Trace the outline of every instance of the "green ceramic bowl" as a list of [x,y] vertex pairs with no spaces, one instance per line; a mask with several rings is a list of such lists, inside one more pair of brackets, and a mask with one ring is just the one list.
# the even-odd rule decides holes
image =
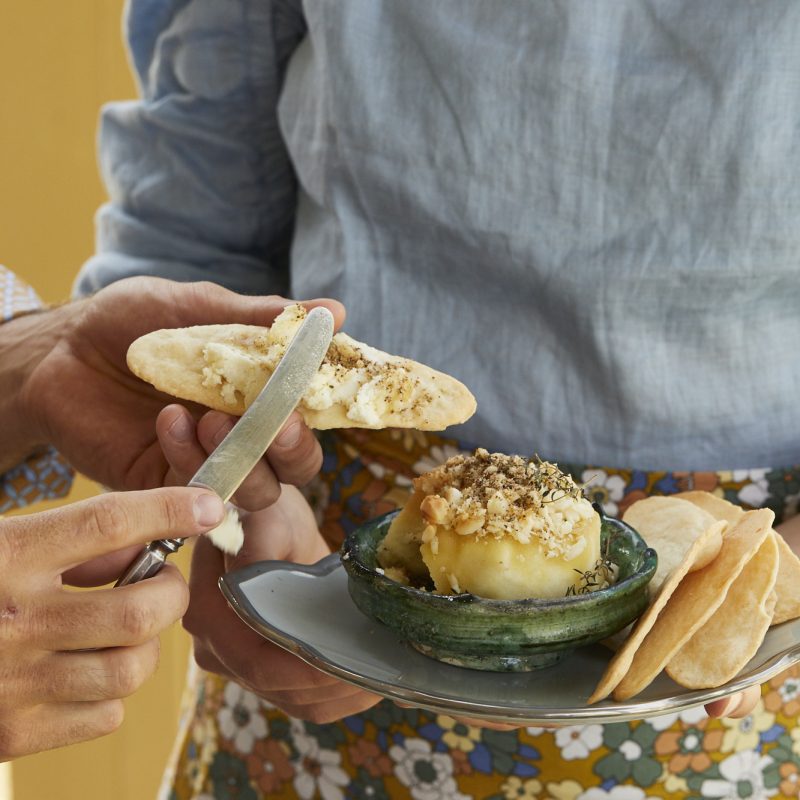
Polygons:
[[647,585],[656,571],[657,555],[632,528],[619,520],[601,515],[601,546],[618,568],[617,581],[607,588],[589,593],[553,599],[491,600],[470,594],[441,595],[403,585],[388,578],[377,570],[377,549],[397,511],[363,525],[348,535],[342,549],[342,561],[348,576],[348,588],[355,605],[366,615],[388,626],[422,653],[444,662],[480,670],[524,672],[549,666],[577,647],[598,641],[620,630],[641,614],[647,604]]

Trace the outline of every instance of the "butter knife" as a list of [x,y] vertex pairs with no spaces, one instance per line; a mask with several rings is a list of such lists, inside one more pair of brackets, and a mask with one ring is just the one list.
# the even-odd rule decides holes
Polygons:
[[[188,486],[209,488],[219,495],[224,502],[228,501],[268,448],[304,394],[319,369],[332,339],[334,324],[332,315],[326,308],[318,307],[309,312],[264,388],[226,436],[195,474]],[[184,538],[154,540],[144,548],[115,585],[125,586],[155,575],[163,566],[167,557],[178,550],[184,543]]]

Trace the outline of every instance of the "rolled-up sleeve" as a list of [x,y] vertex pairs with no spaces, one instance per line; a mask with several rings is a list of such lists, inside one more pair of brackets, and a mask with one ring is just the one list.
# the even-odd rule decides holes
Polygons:
[[[75,472],[60,454],[51,446],[44,450],[31,455],[21,463],[4,473],[0,474],[0,514],[41,501],[62,498],[68,494]],[[41,308],[42,304],[35,291],[10,270],[0,265],[0,296],[3,308],[2,324],[21,315],[31,313]]]
[[96,253],[81,270],[75,285],[76,294],[87,294],[130,275],[150,274],[184,281],[208,279],[244,293],[285,293],[288,285],[288,257],[296,203],[296,179],[278,127],[277,106],[286,62],[305,34],[303,15],[289,0],[129,0],[126,33],[141,96],[137,101],[112,103],[103,109],[100,130],[100,166],[110,199],[98,212]]

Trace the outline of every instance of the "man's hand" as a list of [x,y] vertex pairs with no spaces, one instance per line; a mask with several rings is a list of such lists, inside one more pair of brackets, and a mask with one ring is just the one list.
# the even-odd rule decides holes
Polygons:
[[[287,476],[298,484],[307,481],[320,469],[321,453],[314,437],[306,441],[304,426],[296,431],[302,435],[294,447],[280,448],[273,454],[271,468],[260,467],[249,476],[236,495],[239,505],[253,510],[243,515],[246,542],[237,557],[225,556],[205,538],[195,543],[190,576],[190,604],[182,624],[193,636],[195,657],[200,667],[236,681],[292,716],[323,724],[363,710],[379,702],[379,698],[328,676],[253,632],[231,611],[218,588],[219,577],[229,571],[260,560],[275,559],[312,564],[329,553],[309,506],[296,487],[284,484]],[[208,412],[195,428],[186,410],[170,405],[157,420],[160,440],[171,465],[169,479],[180,484],[187,481],[235,420],[217,412]],[[178,440],[173,434],[176,423],[183,427]],[[299,420],[290,421],[283,431],[290,430]]]
[[[220,499],[206,490],[178,488],[106,495],[51,511],[0,520],[0,761],[104,735],[118,728],[123,716],[122,698],[134,692],[155,671],[159,653],[158,633],[181,617],[188,603],[188,590],[178,571],[169,564],[151,579],[127,587],[80,592],[64,590],[77,566],[89,560],[102,564],[99,558],[157,538],[193,536],[215,527],[225,513]],[[123,565],[112,558],[92,576],[95,586],[118,574]],[[82,584],[93,582],[85,572],[79,579]]]
[[[179,283],[156,278],[141,277],[119,281],[87,299],[47,311],[22,317],[0,326],[0,355],[8,356],[3,365],[6,381],[0,380],[0,388],[8,388],[3,424],[15,434],[0,458],[0,472],[37,448],[51,443],[82,473],[114,489],[138,489],[162,486],[169,467],[155,436],[155,419],[169,399],[131,374],[126,365],[126,352],[132,341],[151,330],[206,324],[235,323],[269,325],[290,301],[277,297],[250,297],[233,293],[211,283]],[[307,307],[323,304],[333,312],[338,326],[344,318],[344,308],[335,301],[312,301]],[[191,409],[199,418],[201,409]]]
[[226,572],[265,559],[287,560],[299,563],[313,563],[328,554],[329,550],[319,535],[314,517],[305,500],[295,487],[285,486],[279,500],[262,511],[250,513],[244,520],[245,545],[236,557],[225,556],[206,540],[198,541],[194,549],[190,579],[190,605],[183,621],[184,627],[193,635],[195,660],[203,669],[225,676],[246,687],[291,716],[319,723],[331,722],[374,706],[380,698],[324,674],[290,653],[260,637],[241,622],[230,609],[217,586],[219,577]]

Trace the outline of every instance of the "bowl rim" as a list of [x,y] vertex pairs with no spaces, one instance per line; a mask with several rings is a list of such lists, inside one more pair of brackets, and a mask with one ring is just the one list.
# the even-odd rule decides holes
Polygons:
[[399,509],[385,513],[362,524],[348,533],[340,549],[340,558],[348,573],[352,575],[351,570],[364,576],[369,577],[388,590],[406,595],[411,599],[442,606],[457,604],[479,604],[488,609],[501,612],[505,610],[527,608],[543,609],[571,607],[576,605],[595,604],[612,599],[635,583],[641,582],[646,574],[651,573],[644,581],[645,586],[650,583],[656,572],[658,557],[656,550],[648,546],[642,536],[631,526],[618,518],[607,515],[597,503],[592,503],[601,519],[601,526],[607,523],[623,528],[638,543],[644,546],[642,550],[642,562],[639,568],[622,580],[599,590],[553,598],[533,598],[505,599],[487,598],[467,592],[445,595],[403,584],[387,576],[381,568],[381,572],[367,566],[357,555],[358,546],[354,544],[357,533],[367,527],[373,528],[390,523],[392,519],[400,513]]

